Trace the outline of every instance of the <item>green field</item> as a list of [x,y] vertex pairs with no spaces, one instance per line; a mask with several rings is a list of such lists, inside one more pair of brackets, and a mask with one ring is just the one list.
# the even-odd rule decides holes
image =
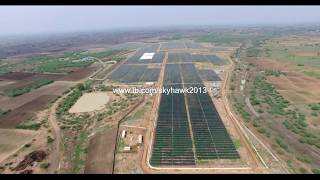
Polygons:
[[49,84],[53,82],[53,80],[42,79],[38,79],[40,80],[37,80],[31,83],[26,85],[26,86],[13,89],[8,90],[4,92],[5,95],[11,97],[13,97],[21,95],[27,93],[31,91],[39,88],[45,85]]

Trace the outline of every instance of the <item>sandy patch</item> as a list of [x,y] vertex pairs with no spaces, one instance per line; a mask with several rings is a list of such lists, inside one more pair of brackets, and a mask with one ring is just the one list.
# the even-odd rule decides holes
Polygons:
[[70,108],[69,112],[72,113],[88,112],[98,110],[102,110],[109,101],[109,95],[105,92],[96,92],[94,93],[86,93]]
[[33,137],[37,134],[35,131],[25,130],[20,130],[4,129],[0,129],[0,162],[7,158],[7,157],[11,155],[17,151],[25,144],[31,141]]

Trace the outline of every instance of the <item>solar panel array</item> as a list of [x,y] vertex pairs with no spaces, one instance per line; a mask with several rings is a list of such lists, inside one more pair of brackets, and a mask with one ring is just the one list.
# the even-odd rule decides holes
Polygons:
[[200,49],[204,48],[201,44],[195,43],[191,41],[186,41],[185,44],[187,48],[194,49]]
[[160,68],[149,68],[145,65],[121,65],[121,66],[109,75],[108,79],[109,79],[123,83],[128,83],[145,82],[158,81],[159,76],[160,72]]
[[204,54],[199,54],[181,53],[169,53],[168,56],[168,63],[177,63],[194,62],[208,62],[213,63],[217,65],[224,65],[225,63],[225,61],[224,61],[215,55],[211,54],[203,55]]
[[182,41],[172,41],[168,42],[162,43],[161,48],[161,50],[165,50],[176,49],[185,49],[186,47],[184,42]]
[[[152,154],[150,162],[152,166],[174,166],[179,165],[184,166],[189,165],[195,165],[195,158],[199,160],[228,159],[238,159],[239,155],[235,148],[231,139],[210,97],[207,93],[185,94],[180,93],[176,94],[172,93],[168,95],[162,93],[161,98],[159,112],[157,123]],[[200,77],[199,76],[197,71],[193,64],[167,64],[166,66],[164,78],[164,88],[178,88],[195,86],[200,88],[204,86]],[[191,125],[189,125],[186,107],[188,107]],[[195,150],[192,148],[194,143]],[[187,101],[186,103],[184,97],[186,97]],[[190,130],[192,130],[192,138]]]
[[[186,94],[187,102],[189,110],[191,125],[193,133],[194,143],[196,150],[196,155],[197,159],[201,160],[212,159],[238,159],[239,155],[235,148],[233,143],[218,113],[208,93],[194,93],[190,94]],[[182,75],[185,82],[194,82],[194,79],[198,79],[200,81],[195,84],[186,84],[186,87],[191,87],[191,86],[200,88],[204,87],[204,86],[198,74],[196,69],[193,64],[181,64],[182,71]],[[194,78],[196,76],[199,78]]]
[[[163,94],[161,98],[158,120],[157,121],[157,128],[155,134],[152,157],[150,161],[151,165],[195,165],[194,153],[192,149],[192,143],[189,126],[185,105],[184,96],[183,94],[172,94],[167,95]],[[182,84],[177,84],[175,85],[165,85],[164,88],[182,88]]]
[[216,72],[210,69],[201,69],[203,70],[198,70],[202,79],[206,81],[221,81],[220,77],[215,73]]

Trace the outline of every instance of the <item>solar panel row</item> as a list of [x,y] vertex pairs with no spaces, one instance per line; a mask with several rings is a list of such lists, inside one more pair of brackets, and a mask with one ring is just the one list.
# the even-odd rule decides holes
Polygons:
[[204,54],[199,54],[181,53],[169,53],[168,56],[168,63],[176,63],[193,62],[208,62],[213,63],[219,65],[224,65],[225,63],[225,61],[224,61],[215,55],[211,54],[203,55]]
[[[163,94],[161,98],[158,120],[157,121],[157,128],[155,134],[152,156],[150,163],[153,165],[195,165],[194,154],[192,148],[192,142],[189,127],[185,105],[184,96],[183,94],[172,94],[172,93],[168,95]],[[164,88],[182,88],[181,84],[177,85],[165,85]]]
[[109,79],[123,83],[129,83],[144,82],[157,81],[159,77],[160,72],[160,68],[147,68],[147,66],[143,65],[121,65],[121,66],[109,75],[108,79]]

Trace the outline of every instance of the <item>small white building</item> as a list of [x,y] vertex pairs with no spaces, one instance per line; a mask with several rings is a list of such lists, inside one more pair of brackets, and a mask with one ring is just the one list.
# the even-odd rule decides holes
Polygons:
[[125,146],[123,150],[125,152],[130,152],[131,148],[130,146]]
[[143,143],[143,137],[144,136],[140,135],[138,137],[138,143],[141,144]]
[[155,53],[151,52],[153,53],[144,53],[140,58],[140,60],[148,60],[153,59],[153,57]]
[[121,138],[125,138],[126,136],[126,130],[123,130],[121,134]]

